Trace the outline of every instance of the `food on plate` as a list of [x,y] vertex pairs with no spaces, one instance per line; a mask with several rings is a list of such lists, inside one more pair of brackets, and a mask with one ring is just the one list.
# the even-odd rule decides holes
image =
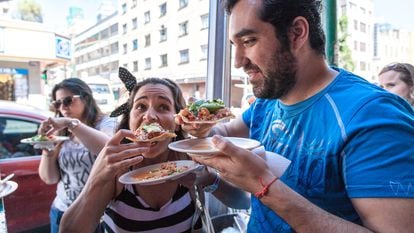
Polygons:
[[190,166],[183,165],[185,166],[178,167],[176,163],[177,162],[167,162],[160,165],[162,166],[159,167],[143,173],[136,174],[133,178],[139,180],[137,181],[142,181],[152,179],[156,179],[176,174],[181,173],[188,170]]
[[234,117],[229,108],[225,107],[224,102],[218,98],[213,100],[199,100],[194,102],[190,104],[184,109],[180,110],[179,114],[183,120],[183,121],[187,123],[191,123],[216,122],[225,119],[235,118]]
[[155,122],[150,124],[140,126],[139,128],[135,130],[134,135],[137,137],[133,138],[127,138],[132,141],[143,142],[149,142],[162,141],[168,138],[171,138],[176,137],[176,134],[167,130],[164,129],[159,123]]
[[54,136],[54,135],[47,136],[45,135],[36,135],[32,137],[31,136],[31,140],[34,142],[38,142],[53,141],[55,137]]

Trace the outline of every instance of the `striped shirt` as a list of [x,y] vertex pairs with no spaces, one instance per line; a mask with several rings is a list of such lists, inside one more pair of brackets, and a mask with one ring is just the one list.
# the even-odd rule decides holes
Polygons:
[[[146,233],[177,232],[191,232],[191,228],[195,211],[195,205],[191,198],[189,190],[183,186],[179,186],[171,199],[163,206],[159,209],[153,209],[135,192],[132,185],[126,185],[124,189],[116,199],[111,201],[106,210],[104,216],[104,224],[105,232],[117,232],[121,233],[136,232]],[[199,218],[194,228],[198,229],[201,228],[201,221]]]

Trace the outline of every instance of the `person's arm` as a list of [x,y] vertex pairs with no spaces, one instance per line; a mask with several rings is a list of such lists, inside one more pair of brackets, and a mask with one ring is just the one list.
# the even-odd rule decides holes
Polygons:
[[59,118],[50,118],[42,123],[41,129],[39,129],[39,133],[43,135],[50,135],[62,129],[69,128],[73,135],[81,141],[84,146],[93,154],[98,154],[105,144],[110,138],[108,135],[98,130],[88,126],[76,119],[64,117]]
[[[270,185],[267,193],[260,199],[262,203],[270,208],[282,218],[297,232],[403,232],[407,232],[407,229],[414,229],[414,222],[412,221],[414,214],[414,199],[384,199],[376,198],[352,199],[354,205],[361,217],[365,226],[360,226],[331,214],[315,205],[283,183],[282,181],[277,180]],[[225,139],[220,137],[214,137],[213,141],[216,147],[220,149],[223,154],[212,157],[201,157],[195,158],[196,161],[219,170],[222,177],[246,191],[254,194],[263,191],[263,187],[260,180],[262,180],[264,184],[268,184],[276,178],[267,166],[265,161],[251,152],[238,148]]]
[[39,162],[38,172],[41,179],[43,181],[47,184],[56,184],[60,179],[60,174],[59,167],[57,159],[58,159],[58,154],[60,150],[60,146],[56,146],[55,150],[42,150],[42,154],[40,164]]
[[110,139],[97,158],[93,166],[89,177],[83,190],[73,204],[65,211],[60,224],[60,232],[94,232],[106,207],[112,199],[118,195],[121,190],[120,188],[121,184],[116,179],[130,167],[144,160],[142,156],[138,156],[149,149],[136,143],[120,144],[121,140],[126,137],[134,137],[133,132],[126,130],[120,130]]

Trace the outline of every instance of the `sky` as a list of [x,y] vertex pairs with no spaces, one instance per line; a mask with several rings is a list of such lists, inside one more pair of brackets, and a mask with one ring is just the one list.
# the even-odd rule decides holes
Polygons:
[[[69,12],[68,9],[72,6],[77,6],[83,8],[86,19],[91,25],[96,22],[96,18],[97,10],[100,4],[101,0],[36,0],[42,7],[44,18],[44,23],[55,29],[66,26],[66,18]],[[406,20],[411,18],[414,7],[414,1],[410,0],[374,0],[374,16],[392,24],[395,27],[409,29],[414,31],[414,20]],[[111,0],[116,8],[117,6],[117,0]],[[19,0],[13,0],[17,2]]]
[[410,0],[374,0],[374,15],[379,18],[380,18],[396,27],[401,28],[408,29],[414,32],[414,20],[412,20],[413,11],[414,7],[414,1]]

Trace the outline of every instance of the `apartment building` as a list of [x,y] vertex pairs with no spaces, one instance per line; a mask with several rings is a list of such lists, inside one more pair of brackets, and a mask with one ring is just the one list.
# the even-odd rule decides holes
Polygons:
[[393,62],[405,62],[414,64],[414,43],[413,32],[403,29],[398,28],[388,23],[376,23],[374,29],[374,47],[373,62],[374,66],[373,73],[373,77],[374,81],[378,81],[378,74],[384,66]]
[[361,76],[369,81],[372,81],[373,66],[372,62],[373,54],[373,35],[374,23],[373,8],[374,0],[340,0],[338,3],[338,18],[346,15],[348,22],[347,35],[348,33],[347,44],[352,52],[352,59],[356,69],[352,71]]

